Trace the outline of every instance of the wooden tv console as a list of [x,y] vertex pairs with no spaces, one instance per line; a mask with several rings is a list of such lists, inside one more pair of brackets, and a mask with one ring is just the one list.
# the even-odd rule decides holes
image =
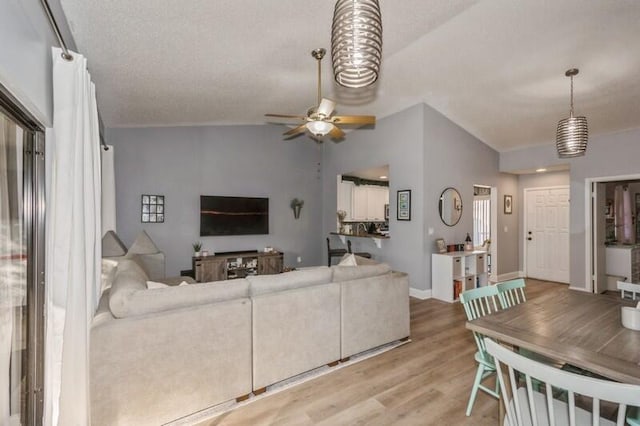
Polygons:
[[277,274],[282,272],[283,268],[283,253],[278,251],[268,252],[248,251],[250,252],[237,252],[208,256],[192,257],[192,263],[196,282],[208,282],[239,278],[243,278],[249,275],[258,275]]

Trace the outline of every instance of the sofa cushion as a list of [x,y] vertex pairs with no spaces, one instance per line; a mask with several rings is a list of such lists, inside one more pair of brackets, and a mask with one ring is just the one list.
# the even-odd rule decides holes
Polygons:
[[126,316],[128,302],[132,295],[138,291],[147,289],[146,284],[148,277],[144,271],[133,258],[131,259],[123,259],[118,262],[118,267],[115,278],[110,291],[109,303],[109,307],[115,317]]
[[[114,293],[115,283],[112,288],[109,306],[113,315],[118,318],[136,316],[213,303],[248,297],[249,282],[244,279],[193,284],[182,286],[170,286],[166,288],[147,289],[147,281],[138,282],[135,287],[131,285],[127,286],[123,285],[126,290]],[[116,277],[116,284],[120,277]],[[125,275],[125,279],[130,278]]]
[[293,271],[280,274],[252,276],[246,277],[250,284],[250,295],[254,296],[291,289],[329,283],[332,275],[330,268],[325,266],[317,268]]
[[101,266],[101,289],[100,293],[101,295],[104,291],[112,286],[116,274],[118,263],[116,260],[110,259],[102,259]]
[[102,257],[116,257],[125,255],[127,251],[127,248],[114,231],[110,230],[111,231],[106,232],[102,239]]
[[384,262],[380,264],[370,265],[364,265],[355,267],[351,266],[332,266],[331,268],[333,272],[333,282],[341,282],[376,276],[390,272],[391,270],[390,266]]

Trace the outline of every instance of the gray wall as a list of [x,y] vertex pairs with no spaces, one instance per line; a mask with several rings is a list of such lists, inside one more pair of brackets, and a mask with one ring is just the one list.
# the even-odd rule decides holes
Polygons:
[[[496,187],[498,191],[498,228],[497,255],[498,275],[517,271],[517,234],[517,213],[519,204],[516,196],[517,176],[498,173],[499,154],[429,106],[424,107],[424,123],[425,199],[425,229],[434,228],[434,235],[425,235],[424,260],[429,278],[431,273],[431,255],[435,250],[435,239],[444,238],[447,243],[463,242],[467,233],[473,233],[473,213],[472,208],[474,184]],[[455,187],[460,192],[463,202],[463,213],[460,222],[454,227],[448,227],[439,219],[438,202],[442,190],[450,186]],[[514,213],[506,216],[503,212],[503,194],[514,195]],[[503,232],[506,225],[508,232]]]
[[[52,75],[51,46],[57,46],[57,42],[48,22],[39,0],[2,0],[0,4],[0,83],[6,87],[43,125],[50,127],[52,123]],[[55,0],[50,2],[64,38],[71,49],[75,47],[73,40],[67,30],[67,25],[64,16],[60,14],[59,2]]]
[[[107,141],[115,146],[115,155],[118,233],[126,244],[130,245],[140,231],[145,229],[167,256],[167,275],[177,275],[181,269],[191,269],[192,242],[201,240],[204,248],[214,252],[256,249],[272,246],[285,251],[285,266],[319,265],[322,260],[320,239],[322,202],[320,172],[320,147],[310,140],[301,138],[286,142],[282,138],[283,126],[255,126],[237,126],[107,129]],[[270,235],[248,236],[199,237],[199,195],[218,195],[268,197],[270,204]],[[140,218],[140,195],[144,194],[165,194],[166,212],[164,224],[142,224]],[[300,218],[295,221],[289,202],[295,197],[305,201]],[[298,256],[302,257],[301,265],[296,262]]]
[[[390,263],[392,268],[410,273],[411,287],[417,290],[429,290],[431,286],[431,255],[435,250],[435,239],[443,238],[448,242],[463,242],[467,232],[472,232],[472,216],[473,184],[497,186],[500,200],[502,193],[517,194],[517,176],[498,173],[498,153],[428,106],[420,104],[380,120],[374,129],[364,129],[349,133],[344,143],[323,145],[324,234],[335,231],[336,193],[336,174],[389,164],[391,217],[390,224],[390,239],[383,242],[382,248],[378,249],[369,239],[351,238],[357,250],[372,252],[375,258]],[[499,273],[517,272],[517,211],[512,215],[503,215],[500,201],[498,220],[499,230],[508,225],[508,232],[500,234],[498,243]],[[441,222],[438,210],[438,201],[441,191],[448,186],[455,186],[463,197],[463,217],[456,227],[448,227]],[[412,189],[412,221],[404,222],[395,220],[396,190]],[[428,235],[429,227],[434,229],[433,235]],[[339,244],[335,238],[333,244]]]
[[[592,178],[618,176],[623,175],[640,174],[640,167],[638,161],[640,157],[640,129],[632,129],[627,131],[595,136],[590,138],[586,156],[569,160],[570,168],[570,230],[571,234],[570,253],[571,260],[570,269],[570,281],[572,287],[585,289],[589,288],[585,275],[585,267],[586,263],[585,254],[585,178]],[[527,149],[507,152],[500,155],[500,170],[506,172],[564,163],[567,160],[559,161],[554,144]]]
[[[424,105],[420,104],[386,118],[379,120],[374,129],[361,129],[348,133],[345,140],[341,143],[325,142],[323,152],[323,239],[336,229],[337,193],[337,175],[353,171],[389,164],[390,239],[383,241],[382,248],[378,249],[370,239],[358,238],[351,238],[354,250],[371,252],[375,259],[389,263],[395,269],[409,273],[411,288],[426,289],[430,287],[426,278],[422,255],[424,250],[423,209],[424,184],[423,175],[423,115]],[[396,191],[406,189],[412,190],[411,199],[411,221],[396,221]],[[332,245],[340,246],[337,238],[333,236]]]
[[[521,235],[519,217],[523,209],[523,202],[518,189],[518,176],[511,174],[501,173],[499,178],[498,211],[498,227],[497,231],[498,239],[498,274],[508,274],[520,271],[519,265],[521,253],[518,235]],[[504,195],[512,195],[512,214],[504,214]]]

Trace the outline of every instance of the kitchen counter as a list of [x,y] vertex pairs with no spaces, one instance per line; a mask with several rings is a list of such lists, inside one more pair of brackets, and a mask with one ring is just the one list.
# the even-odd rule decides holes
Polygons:
[[368,234],[370,233],[362,234],[352,234],[348,233],[330,232],[331,235],[337,235],[340,239],[344,245],[347,237],[358,238],[371,238],[378,248],[381,248],[382,244],[382,240],[389,239],[391,237],[380,234]]

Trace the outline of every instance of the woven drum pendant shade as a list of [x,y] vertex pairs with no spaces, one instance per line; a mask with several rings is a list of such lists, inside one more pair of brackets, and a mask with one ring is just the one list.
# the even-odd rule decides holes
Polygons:
[[338,0],[335,6],[332,28],[332,44],[331,48],[334,76],[337,83],[342,86],[350,88],[360,88],[368,86],[377,81],[379,75],[382,55],[382,22],[378,0]]
[[582,116],[574,117],[573,110],[573,76],[577,75],[579,71],[576,69],[570,69],[564,74],[571,78],[571,108],[569,118],[560,120],[557,127],[556,142],[557,151],[560,158],[568,158],[582,156],[586,153],[588,138],[588,126],[586,117]]

